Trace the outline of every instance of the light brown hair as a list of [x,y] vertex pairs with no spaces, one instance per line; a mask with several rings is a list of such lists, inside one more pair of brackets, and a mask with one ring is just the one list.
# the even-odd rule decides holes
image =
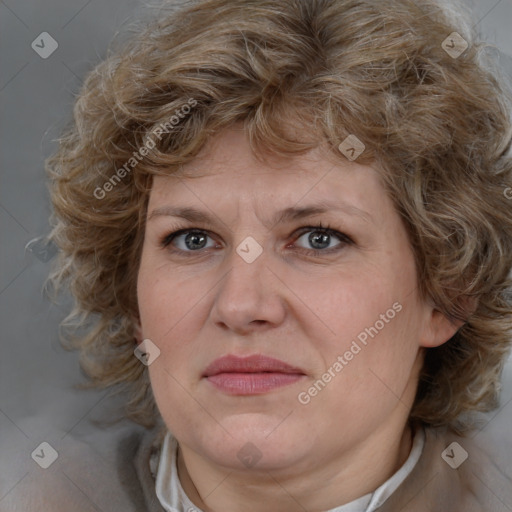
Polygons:
[[[134,356],[134,318],[138,318],[136,284],[148,196],[153,174],[178,174],[181,165],[192,160],[213,134],[234,123],[243,122],[257,155],[272,151],[281,155],[302,153],[322,143],[328,144],[336,158],[345,159],[337,147],[351,133],[366,145],[357,163],[378,163],[390,195],[407,228],[417,264],[419,289],[442,313],[465,322],[452,339],[438,348],[428,349],[411,418],[429,425],[449,425],[462,430],[464,413],[496,407],[501,372],[510,345],[512,310],[510,271],[512,267],[512,205],[502,191],[512,184],[510,97],[485,46],[467,26],[458,26],[436,1],[389,0],[204,0],[188,2],[179,9],[163,7],[160,17],[89,72],[74,108],[74,121],[47,165],[54,211],[52,238],[61,250],[51,281],[57,287],[68,283],[76,304],[63,325],[72,329],[64,336],[68,346],[81,349],[81,363],[93,387],[119,385],[129,394],[126,415],[149,428],[158,416],[146,369]],[[456,59],[444,50],[443,41],[457,29],[469,47]]]

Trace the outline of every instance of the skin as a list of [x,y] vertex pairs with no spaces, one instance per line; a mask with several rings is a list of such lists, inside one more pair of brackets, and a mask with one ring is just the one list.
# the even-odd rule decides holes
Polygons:
[[[302,156],[261,163],[253,156],[242,128],[235,126],[217,134],[194,161],[183,168],[192,175],[184,178],[156,176],[148,204],[148,217],[138,278],[139,342],[148,337],[162,352],[148,368],[155,399],[166,425],[179,442],[178,471],[184,490],[199,509],[216,512],[328,510],[371,492],[398,470],[410,453],[412,436],[406,422],[413,402],[425,347],[437,346],[448,340],[458,329],[418,294],[414,259],[404,226],[380,180],[378,169],[342,159],[335,162],[320,147]],[[232,396],[218,390],[200,376],[208,364],[226,354],[246,355],[263,354],[303,369],[306,375],[298,382],[257,396]],[[298,401],[298,394],[308,390],[349,348],[359,333],[373,325],[397,302],[403,307],[305,406]],[[269,219],[286,207],[300,207],[323,200],[351,205],[352,210],[327,212],[299,220],[275,223]],[[212,216],[213,226],[152,212],[166,206],[193,206]],[[164,248],[159,241],[173,231],[196,228],[207,232],[206,247],[198,249],[185,244],[185,234]],[[307,236],[317,234],[319,222],[349,236],[354,243],[345,243],[333,234],[315,256]],[[250,235],[263,249],[261,256],[248,264],[235,250]],[[254,466],[246,467],[236,455],[250,441],[262,456]],[[354,214],[354,207],[365,212],[363,217]]]

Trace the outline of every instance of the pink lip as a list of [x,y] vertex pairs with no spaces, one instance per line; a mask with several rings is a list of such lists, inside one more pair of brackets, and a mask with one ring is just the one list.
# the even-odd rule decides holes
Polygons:
[[228,355],[216,360],[207,367],[203,374],[203,378],[205,378],[218,389],[232,395],[246,395],[261,394],[297,381],[304,377],[305,373],[302,369],[295,367],[276,359],[260,355],[255,355],[243,358],[232,355]]

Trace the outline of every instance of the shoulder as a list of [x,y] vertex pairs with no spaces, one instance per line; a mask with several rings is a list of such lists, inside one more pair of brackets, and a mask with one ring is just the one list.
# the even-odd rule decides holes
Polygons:
[[49,439],[46,445],[41,445],[41,455],[57,456],[47,468],[40,467],[30,455],[35,445],[20,451],[20,456],[8,462],[4,457],[0,466],[2,487],[7,486],[0,494],[0,511],[5,512],[23,512],[39,510],[58,512],[73,510],[84,512],[103,510],[130,512],[163,512],[155,493],[151,470],[151,456],[157,454],[162,432],[159,427],[149,430],[136,425],[131,425],[126,428],[89,430],[86,435],[77,436],[70,434],[62,438]]
[[443,512],[447,510],[451,512],[476,512],[501,511],[506,512],[512,510],[512,465],[509,460],[512,453],[510,443],[505,447],[502,439],[489,440],[479,431],[471,431],[462,436],[446,428],[425,428],[426,439],[422,454],[416,466],[393,495],[378,510],[383,512],[403,509],[418,512]]

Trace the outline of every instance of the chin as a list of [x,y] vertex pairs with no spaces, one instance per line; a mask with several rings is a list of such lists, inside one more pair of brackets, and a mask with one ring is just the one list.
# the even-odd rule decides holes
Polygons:
[[193,449],[219,465],[239,470],[245,466],[249,470],[273,470],[287,467],[294,463],[301,458],[301,452],[308,448],[304,444],[304,436],[298,435],[290,429],[290,425],[284,425],[281,418],[259,414],[249,413],[218,419],[222,426],[217,423],[210,428],[194,435]]

